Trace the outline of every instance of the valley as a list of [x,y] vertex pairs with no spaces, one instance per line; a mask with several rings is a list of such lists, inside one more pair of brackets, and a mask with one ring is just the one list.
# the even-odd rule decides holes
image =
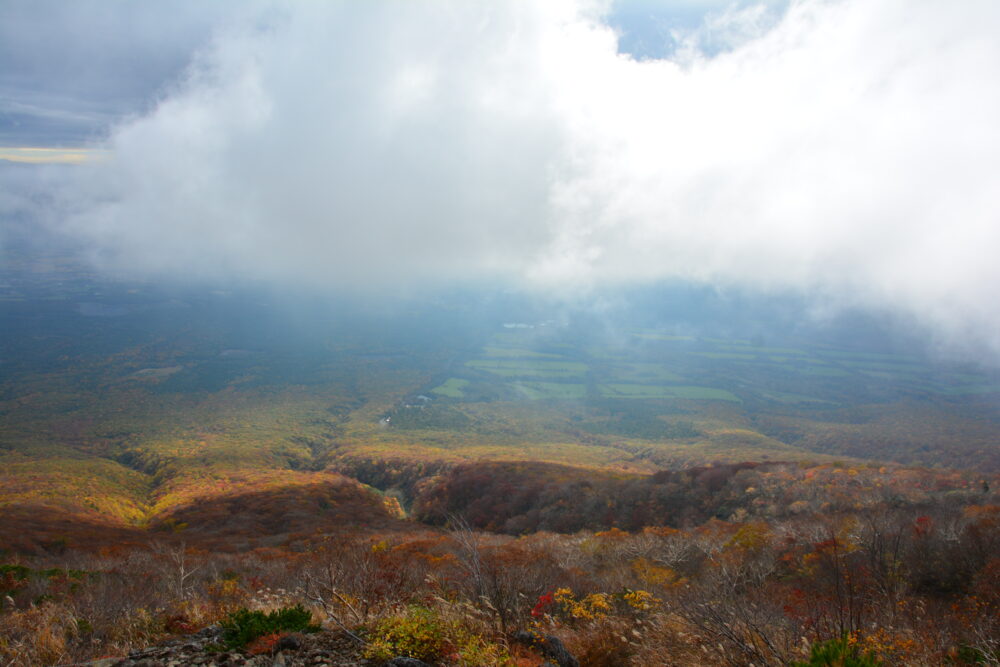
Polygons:
[[[236,609],[306,605],[330,627],[350,627],[398,652],[391,624],[429,623],[487,664],[538,665],[542,654],[509,642],[519,626],[557,634],[586,665],[645,664],[668,651],[682,664],[700,664],[696,649],[729,664],[778,664],[806,653],[793,635],[808,630],[814,647],[834,640],[842,609],[826,587],[842,576],[864,588],[865,610],[848,631],[887,664],[928,664],[955,648],[989,656],[975,632],[989,632],[1000,481],[1000,381],[994,371],[973,364],[940,361],[876,328],[773,325],[698,312],[636,317],[631,303],[609,317],[504,294],[472,293],[374,306],[356,299],[158,286],[100,279],[69,264],[60,280],[7,275],[0,313],[5,325],[0,351],[0,542],[8,603],[0,612],[11,659],[46,664],[132,649],[226,617]],[[90,629],[48,627],[63,639],[41,644],[18,627],[44,610],[58,608]],[[891,594],[867,558],[923,578]],[[322,567],[343,568],[327,599],[308,592]],[[425,579],[451,604],[469,605],[460,618],[426,599]],[[924,615],[888,620],[888,607],[902,603],[925,605]],[[961,622],[971,627],[931,641],[930,627]],[[377,649],[358,647],[350,664],[379,664]],[[957,612],[935,604],[968,605],[974,587],[988,606]],[[896,541],[898,565],[882,560],[885,535]],[[749,644],[730,628],[760,622]],[[723,615],[708,612],[713,594],[727,599]],[[370,610],[360,615],[337,600],[362,600]],[[612,631],[635,636],[620,647],[605,635]],[[873,621],[895,629],[883,637],[866,629]],[[149,613],[149,628],[119,634]],[[137,576],[149,590],[126,593]],[[727,305],[707,295],[709,310]]]

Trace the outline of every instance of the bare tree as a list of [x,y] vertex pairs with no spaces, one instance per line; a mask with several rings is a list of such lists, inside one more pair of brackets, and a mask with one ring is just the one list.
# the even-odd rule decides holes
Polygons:
[[204,562],[196,564],[193,562],[195,553],[187,548],[186,542],[182,541],[178,544],[171,545],[158,541],[154,541],[150,545],[153,552],[166,559],[169,569],[169,576],[175,597],[179,599],[185,599],[188,594],[188,580],[196,573],[204,567]]

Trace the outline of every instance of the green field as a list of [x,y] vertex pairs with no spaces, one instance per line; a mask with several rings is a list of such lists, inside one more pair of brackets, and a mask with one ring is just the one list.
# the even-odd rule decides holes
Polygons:
[[879,361],[896,362],[904,362],[911,361],[913,358],[903,355],[856,351],[852,351],[829,349],[819,349],[818,353],[824,356],[836,358]]
[[640,332],[631,334],[636,338],[653,341],[684,342],[697,340],[692,336],[672,335]]
[[488,347],[483,348],[483,353],[486,357],[493,358],[532,359],[560,359],[562,355],[556,354],[539,352],[528,349],[508,347]]
[[870,361],[837,360],[839,364],[846,367],[859,369],[896,372],[922,372],[926,370],[925,366],[909,363],[882,362]]
[[974,385],[954,387],[938,387],[934,391],[943,395],[959,396],[968,395],[978,395],[1000,393],[1000,384],[990,384],[986,385]]
[[634,381],[643,384],[666,383],[679,383],[685,381],[682,376],[669,370],[662,365],[647,363],[632,363],[634,364],[617,365],[609,371],[610,376],[617,380]]
[[475,359],[465,362],[466,367],[504,377],[567,377],[582,376],[588,369],[588,365],[578,362],[538,360],[508,360]]
[[715,400],[740,402],[740,399],[728,391],[709,387],[695,386],[672,386],[629,384],[603,384],[599,386],[599,391],[602,396],[610,398],[633,398],[637,399],[662,398],[676,398],[694,400]]
[[770,347],[746,345],[735,345],[719,344],[717,347],[722,350],[741,352],[753,353],[761,355],[791,355],[795,356],[804,355],[810,355],[807,351],[795,348],[779,347]]
[[430,391],[435,394],[452,398],[461,398],[465,395],[463,389],[469,384],[469,380],[458,378],[449,378],[447,381]]
[[771,391],[762,391],[761,395],[766,398],[781,403],[793,405],[796,404],[833,404],[833,402],[811,396],[770,390]]
[[737,353],[729,352],[695,352],[696,355],[711,359],[724,360],[752,360],[757,358],[756,354]]
[[584,398],[586,394],[586,386],[582,384],[544,382],[524,382],[514,385],[524,396],[532,400],[543,399],[557,399],[576,400]]
[[817,366],[801,367],[789,366],[785,366],[796,372],[806,375],[830,377],[846,377],[852,374],[848,371],[842,368]]

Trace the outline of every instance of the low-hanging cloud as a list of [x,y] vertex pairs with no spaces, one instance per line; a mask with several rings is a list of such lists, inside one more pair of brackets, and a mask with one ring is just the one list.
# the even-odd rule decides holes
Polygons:
[[1000,287],[1000,106],[1000,5],[986,0],[946,3],[931,0],[802,0],[777,13],[751,7],[712,15],[699,32],[674,36],[678,45],[666,58],[637,60],[621,53],[601,6],[567,1],[536,3],[264,3],[221,30],[150,113],[119,125],[106,141],[113,157],[84,169],[66,196],[67,228],[89,241],[97,258],[111,266],[164,274],[219,275],[324,285],[363,285],[494,276],[554,287],[677,278],[751,287],[806,290],[843,304],[887,306],[912,316],[942,338],[972,341],[1000,353],[1000,313],[995,300]]

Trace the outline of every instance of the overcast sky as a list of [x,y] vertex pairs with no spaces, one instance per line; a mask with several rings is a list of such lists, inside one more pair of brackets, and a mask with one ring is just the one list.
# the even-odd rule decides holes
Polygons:
[[[788,3],[638,2],[614,5],[568,0],[537,2],[52,2],[4,0],[0,9],[0,144],[9,147],[95,147],[104,152],[52,188],[57,203],[36,214],[88,243],[97,262],[154,274],[244,277],[291,284],[342,285],[496,277],[551,289],[670,278],[812,294],[826,306],[857,305],[900,312],[943,341],[1000,351],[1000,41],[1000,4],[990,0],[801,0]],[[0,207],[26,206],[5,177]]]

